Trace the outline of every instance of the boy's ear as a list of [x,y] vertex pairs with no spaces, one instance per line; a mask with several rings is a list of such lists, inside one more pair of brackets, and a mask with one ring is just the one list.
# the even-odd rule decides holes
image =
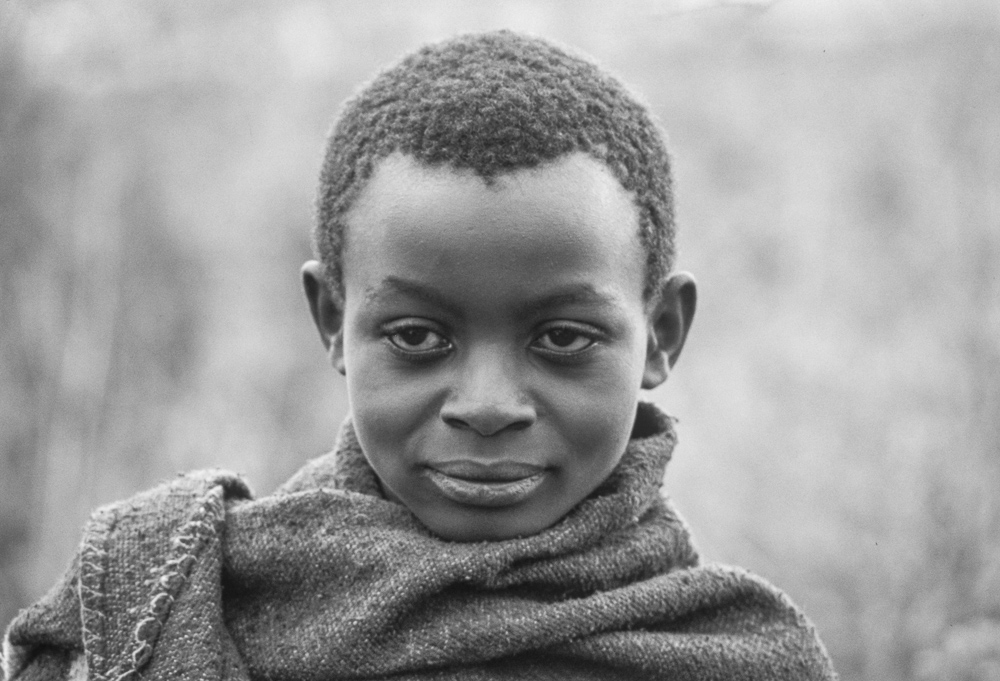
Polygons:
[[646,361],[641,388],[652,389],[666,381],[670,371],[680,354],[695,313],[697,297],[695,280],[688,272],[679,272],[670,276],[662,285],[648,319],[648,337]]
[[322,343],[327,350],[332,364],[339,373],[345,374],[343,347],[343,305],[337,301],[324,275],[322,263],[312,259],[302,266],[301,273],[305,293],[313,319],[319,332]]

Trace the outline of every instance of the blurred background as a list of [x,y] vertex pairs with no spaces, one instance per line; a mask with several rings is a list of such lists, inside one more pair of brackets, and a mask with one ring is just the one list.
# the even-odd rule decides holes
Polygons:
[[328,366],[299,289],[298,268],[308,257],[312,199],[325,133],[341,101],[379,67],[426,41],[465,31],[508,26],[546,36],[588,52],[641,93],[666,127],[675,157],[682,267],[695,273],[702,287],[696,324],[674,376],[651,397],[680,419],[680,442],[665,485],[691,524],[706,559],[743,565],[782,586],[814,619],[843,679],[1000,679],[1000,6],[991,0],[563,1],[232,0],[207,3],[140,0],[5,0],[0,6],[0,627],[48,588],[68,564],[89,510],[193,467],[222,466],[245,473],[259,494],[268,493],[305,461],[326,451],[347,408],[343,382]]

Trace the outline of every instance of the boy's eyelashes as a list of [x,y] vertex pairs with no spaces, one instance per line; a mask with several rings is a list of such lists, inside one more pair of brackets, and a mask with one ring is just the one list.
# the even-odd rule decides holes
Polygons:
[[[454,347],[453,341],[427,321],[414,319],[407,319],[385,326],[381,334],[393,351],[413,359],[430,359],[450,352]],[[573,323],[560,322],[549,325],[533,338],[530,347],[544,355],[560,359],[565,359],[583,354],[597,344],[604,335],[598,329]]]
[[383,336],[394,350],[413,356],[427,357],[432,355],[437,356],[451,349],[452,343],[445,336],[427,325],[413,320],[405,320],[388,327],[383,331]]
[[600,335],[596,330],[586,329],[573,325],[564,323],[551,326],[538,335],[532,344],[533,347],[547,354],[572,356],[585,352],[597,343]]

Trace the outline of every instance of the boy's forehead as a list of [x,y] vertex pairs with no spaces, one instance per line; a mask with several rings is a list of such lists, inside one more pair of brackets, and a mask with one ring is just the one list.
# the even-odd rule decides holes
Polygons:
[[[444,166],[429,166],[399,153],[382,160],[348,217],[344,255],[345,287],[365,299],[384,288],[386,281],[425,284],[422,296],[429,299],[431,289],[442,290],[465,278],[467,294],[476,289],[497,303],[505,294],[517,297],[520,306],[545,290],[549,296],[586,286],[599,291],[610,285],[618,298],[642,298],[645,257],[638,231],[638,210],[632,196],[600,162],[584,154],[574,154],[534,168],[522,169],[487,180],[471,171]],[[418,287],[406,286],[410,293]]]

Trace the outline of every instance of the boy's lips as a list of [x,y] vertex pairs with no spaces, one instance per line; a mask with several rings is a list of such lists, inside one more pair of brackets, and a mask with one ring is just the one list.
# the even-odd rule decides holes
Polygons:
[[427,477],[444,496],[457,503],[485,507],[500,507],[512,505],[524,500],[542,483],[546,472],[544,467],[532,464],[513,462],[484,463],[470,460],[455,460],[431,465],[426,470]]

